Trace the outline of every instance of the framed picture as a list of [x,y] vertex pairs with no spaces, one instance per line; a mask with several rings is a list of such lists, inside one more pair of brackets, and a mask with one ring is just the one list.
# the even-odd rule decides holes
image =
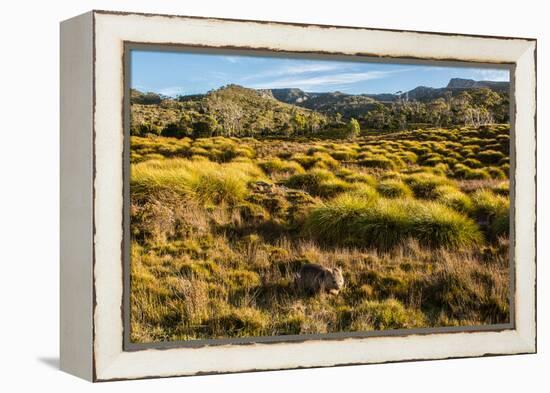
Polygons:
[[89,380],[98,381],[467,357],[532,353],[536,352],[536,40],[529,39],[174,16],[93,11],[61,23],[61,369]]

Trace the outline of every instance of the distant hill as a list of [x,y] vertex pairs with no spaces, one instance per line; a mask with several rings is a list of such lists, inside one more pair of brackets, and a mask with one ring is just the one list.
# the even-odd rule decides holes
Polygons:
[[291,129],[312,127],[318,128],[328,122],[326,116],[306,108],[287,103],[277,99],[265,91],[260,91],[236,85],[229,85],[208,93],[202,100],[209,113],[218,119],[223,124],[228,125],[236,130],[244,128],[250,130],[255,130],[259,133],[267,133],[271,130],[281,132]]
[[[257,90],[231,84],[209,92],[204,95],[192,95],[166,99],[160,96],[144,99],[148,95],[133,89],[131,97],[132,107],[132,128],[135,134],[151,133],[151,131],[168,129],[171,135],[182,136],[207,136],[223,129],[224,135],[259,135],[304,133],[317,131],[329,123],[330,119],[324,114],[299,106],[286,103],[275,98],[270,91]],[[155,118],[154,128],[149,123],[151,118]]]
[[447,89],[461,89],[484,88],[489,88],[496,91],[505,91],[509,89],[509,82],[505,81],[476,81],[471,79],[453,78],[448,82]]
[[509,82],[493,81],[479,81],[468,79],[452,78],[446,87],[438,88],[419,86],[409,91],[399,94],[386,93],[376,94],[350,94],[338,92],[328,92],[324,93],[314,92],[306,92],[298,88],[261,89],[262,94],[271,96],[280,101],[328,114],[340,113],[345,117],[357,117],[365,115],[374,107],[376,102],[387,103],[395,102],[399,99],[414,100],[425,102],[444,97],[449,92],[453,95],[473,89],[488,88],[499,93],[507,93],[509,88]]
[[278,100],[290,104],[299,106],[323,113],[330,114],[340,113],[344,118],[357,117],[365,114],[371,109],[376,99],[368,95],[356,95],[343,93],[338,91],[334,92],[321,93],[315,92],[306,92],[297,88],[285,88],[283,89],[265,89],[261,91],[265,94],[269,94]]
[[182,96],[174,98],[150,92],[144,93],[132,88],[131,93],[132,114],[131,131],[133,135],[157,134],[179,137],[191,136],[198,137],[216,135],[234,136],[311,135],[328,130],[345,130],[352,117],[360,122],[361,127],[369,129],[404,129],[410,124],[427,124],[440,125],[506,123],[509,116],[509,82],[479,81],[455,78],[450,80],[447,86],[440,88],[420,86],[404,93],[394,94],[350,94],[339,92],[306,92],[298,88],[276,89],[254,89],[232,84],[201,94]]
[[308,100],[317,95],[317,93],[307,93],[302,90],[298,88],[282,88],[278,89],[264,89],[261,91],[271,94],[275,98],[280,101],[291,104],[304,104]]
[[499,93],[508,93],[510,85],[509,82],[499,81],[477,81],[470,79],[453,78],[449,82],[446,87],[440,88],[436,88],[421,86],[415,88],[401,95],[401,97],[404,97],[410,100],[416,100],[424,102],[443,97],[449,92],[453,95],[459,94],[464,91],[487,88]]

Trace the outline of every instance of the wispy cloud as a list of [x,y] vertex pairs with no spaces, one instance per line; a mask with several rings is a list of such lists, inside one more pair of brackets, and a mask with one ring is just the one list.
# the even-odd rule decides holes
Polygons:
[[234,63],[232,64],[239,63],[241,59],[241,58],[237,56],[223,56],[223,59],[230,63]]
[[259,82],[252,85],[249,87],[258,88],[280,88],[297,87],[305,90],[317,88],[325,86],[344,85],[356,83],[365,81],[385,78],[393,74],[407,71],[411,69],[402,69],[398,70],[376,71],[335,73],[302,78],[281,78],[263,82]]
[[476,68],[468,68],[470,67],[460,68],[438,67],[434,66],[434,67],[429,68],[429,71],[440,71],[448,73],[451,70],[456,72],[457,71],[461,72],[463,75],[458,77],[473,79],[475,80],[498,81],[510,81],[510,74],[509,70],[502,69]]
[[159,94],[167,96],[174,97],[185,94],[186,93],[186,89],[184,87],[180,86],[171,86],[173,87],[169,87],[163,88],[159,90],[158,91]]
[[476,69],[474,72],[478,80],[501,81],[510,81],[510,74],[508,70],[490,69]]
[[294,75],[300,75],[304,74],[325,72],[348,69],[351,64],[331,63],[307,63],[305,64],[294,64],[281,66],[266,70],[250,75],[244,77],[243,80],[255,80]]

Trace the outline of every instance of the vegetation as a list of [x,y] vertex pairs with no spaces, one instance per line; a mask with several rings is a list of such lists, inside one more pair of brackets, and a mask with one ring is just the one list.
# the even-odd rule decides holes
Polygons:
[[348,124],[347,128],[347,132],[348,138],[352,139],[360,135],[360,126],[359,122],[355,119],[351,118]]
[[[509,125],[430,127],[393,132],[325,133],[311,124],[336,122],[334,117],[280,102],[258,93],[250,103],[248,93],[238,96],[248,108],[242,116],[232,117],[233,89],[179,101],[162,99],[158,104],[144,104],[154,98],[143,97],[132,106],[131,173],[131,339],[136,342],[356,331],[501,323],[509,321]],[[293,284],[297,273],[305,262],[342,268],[346,285],[338,295],[305,295]],[[165,137],[168,124],[176,124],[170,135]],[[254,109],[257,103],[265,99],[265,106]],[[269,116],[267,123],[260,123],[261,116]]]
[[497,92],[488,88],[481,88],[472,90],[457,92],[447,91],[443,97],[424,102],[414,100],[410,101],[402,98],[388,105],[377,103],[374,108],[368,111],[362,119],[366,127],[371,128],[391,130],[399,129],[401,130],[409,128],[414,124],[428,124],[446,127],[457,125],[477,126],[496,122],[503,123],[509,120],[508,110],[509,106],[508,92]]
[[[505,123],[509,121],[509,100],[507,90],[501,88],[494,90],[488,87],[472,88],[451,88],[441,91],[410,94],[417,99],[409,99],[409,94],[372,96],[335,93],[311,94],[287,89],[283,91],[255,90],[236,85],[228,85],[203,95],[182,96],[176,99],[152,93],[143,93],[136,90],[131,91],[132,117],[130,129],[132,135],[141,136],[152,134],[176,138],[222,136],[228,137],[241,136],[255,137],[276,136],[320,136],[340,134],[352,139],[360,135],[361,130],[394,131],[415,129],[419,126],[426,127],[480,126],[495,123]],[[497,150],[488,149],[478,157],[483,164],[496,164],[505,157]],[[473,176],[481,176],[474,171]]]

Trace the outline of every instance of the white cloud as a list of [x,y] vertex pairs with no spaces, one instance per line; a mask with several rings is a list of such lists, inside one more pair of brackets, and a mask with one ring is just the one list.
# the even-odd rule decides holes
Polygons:
[[241,59],[237,56],[224,56],[223,59],[231,63],[236,63],[240,62]]
[[394,73],[407,71],[410,69],[400,69],[402,70],[382,71],[352,72],[344,73],[336,73],[324,75],[302,78],[282,78],[264,82],[259,82],[249,87],[255,88],[283,88],[296,87],[306,90],[329,85],[342,85],[377,79],[385,78]]
[[490,81],[510,81],[510,74],[509,70],[503,69],[472,68],[465,68],[457,69],[459,68],[439,67],[431,67],[429,71],[442,71],[446,72],[455,71],[454,75],[458,71],[464,75],[460,77],[467,79],[470,79]]
[[311,73],[327,72],[330,71],[349,69],[351,64],[333,63],[322,62],[324,63],[309,63],[289,65],[279,67],[271,69],[247,76],[243,77],[242,80],[256,80],[268,78],[278,77]]
[[478,80],[497,81],[510,81],[510,74],[508,70],[490,69],[476,69],[474,72]]
[[171,87],[168,87],[160,89],[157,93],[163,95],[167,96],[174,97],[185,94],[185,88],[180,86],[175,86]]

